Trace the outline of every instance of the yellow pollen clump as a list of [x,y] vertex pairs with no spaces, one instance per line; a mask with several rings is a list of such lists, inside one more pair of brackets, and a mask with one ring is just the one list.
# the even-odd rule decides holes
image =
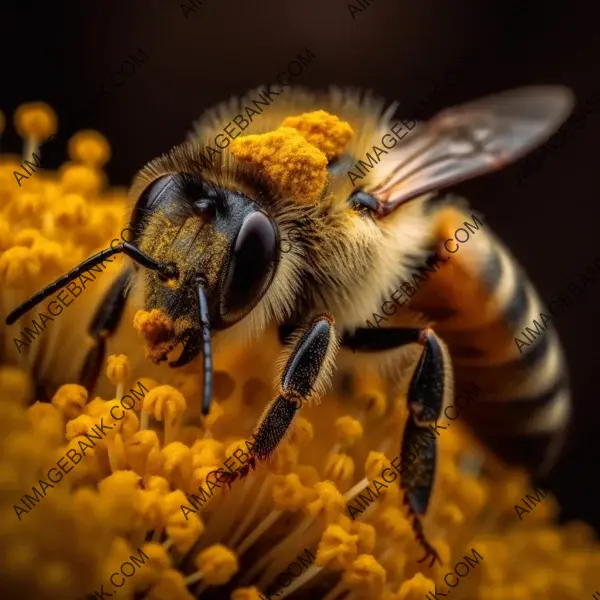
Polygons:
[[34,102],[20,105],[17,109],[14,116],[14,121],[15,127],[20,136],[24,138],[28,137],[32,137],[38,140],[43,140],[57,131],[57,119],[56,114],[50,106],[42,102]]
[[64,261],[65,253],[63,248],[57,243],[40,238],[34,242],[31,248],[33,256],[39,260],[44,273],[55,275],[60,275],[64,268]]
[[[169,484],[167,480],[162,477],[156,476],[151,476],[146,479],[145,486],[147,490],[155,491],[161,495],[167,494],[169,490]],[[143,433],[151,433],[149,432],[140,432]],[[158,440],[157,445],[158,447]]]
[[333,569],[339,570],[348,569],[356,558],[358,553],[357,543],[359,538],[357,535],[352,535],[346,532],[340,525],[333,524],[328,526],[323,534],[317,553],[316,561],[316,565],[320,567],[327,566]]
[[136,572],[136,587],[143,590],[148,584],[153,584],[159,580],[161,574],[165,571],[172,568],[172,560],[167,550],[161,544],[153,542],[142,544],[141,550],[149,559],[145,559],[144,568]]
[[131,368],[129,360],[127,356],[123,354],[119,355],[110,355],[107,359],[107,369],[106,371],[108,379],[115,385],[119,384],[123,384],[131,377]]
[[344,446],[351,446],[361,439],[363,435],[363,428],[360,421],[348,415],[344,415],[336,420],[334,424],[336,435],[340,444]]
[[312,498],[311,490],[302,485],[301,481],[296,473],[290,473],[283,476],[281,475],[275,476],[272,489],[272,495],[275,506],[279,510],[297,510],[305,507],[307,502]]
[[92,432],[93,429],[98,422],[98,420],[88,415],[82,414],[68,421],[66,425],[65,435],[67,440],[70,440],[76,437],[85,435]]
[[185,399],[179,390],[170,386],[165,385],[156,387],[146,394],[143,401],[143,410],[152,414],[156,420],[171,422],[185,411],[186,403]]
[[18,246],[14,246],[3,253],[0,257],[0,285],[19,289],[34,281],[41,271],[41,263],[38,257],[31,249]]
[[335,482],[340,486],[343,486],[351,481],[354,476],[355,467],[353,459],[349,455],[341,453],[333,454],[328,457],[325,466],[325,476]]
[[192,467],[192,449],[181,442],[177,441],[164,446],[161,451],[164,459],[163,465],[163,469],[167,477],[171,476],[176,469],[180,469],[190,475]]
[[183,490],[177,490],[176,491],[168,493],[160,497],[160,506],[162,518],[164,519],[164,525],[166,525],[167,520],[174,514],[181,513],[181,505],[188,503]]
[[67,384],[60,387],[52,398],[52,405],[58,409],[67,419],[74,419],[80,415],[88,399],[88,393],[86,389],[79,385],[71,384]]
[[170,539],[173,540],[174,545],[178,552],[185,553],[191,548],[204,531],[204,526],[202,522],[199,518],[190,519],[186,519],[181,512],[176,512],[167,519],[166,532]]
[[365,465],[365,474],[369,480],[381,479],[382,470],[391,465],[383,453],[371,451],[368,455]]
[[223,461],[225,457],[225,450],[222,443],[213,439],[199,439],[192,445],[193,459],[193,466],[196,468],[212,465]]
[[311,144],[323,152],[329,160],[342,154],[353,133],[352,127],[347,122],[339,120],[339,117],[330,114],[323,110],[319,110],[288,117],[282,122],[281,127],[290,127],[296,130]]
[[301,445],[312,441],[314,437],[314,428],[311,422],[301,416],[296,419],[294,429],[289,439],[294,443]]
[[61,440],[64,434],[64,426],[62,413],[52,405],[47,403],[36,402],[27,411],[31,427],[38,435],[44,439],[58,444]]
[[174,323],[172,319],[159,309],[152,309],[151,311],[139,310],[135,314],[133,322],[134,328],[143,339],[145,343],[146,357],[153,361],[157,362],[163,359],[173,346],[173,337],[175,332]]
[[350,526],[350,533],[357,535],[359,539],[357,545],[359,552],[363,554],[372,554],[375,548],[376,538],[376,531],[375,527],[369,524],[357,521],[353,521]]
[[179,570],[169,569],[160,573],[159,579],[152,588],[148,596],[148,600],[195,600],[195,598],[188,590],[185,578]]
[[88,223],[89,216],[89,208],[84,195],[75,193],[65,195],[60,204],[54,208],[53,212],[56,224],[63,227],[81,227]]
[[412,540],[412,528],[410,523],[403,512],[398,507],[384,507],[379,513],[377,517],[377,524],[382,534],[386,536],[402,542]]
[[420,573],[418,573],[411,579],[406,581],[402,584],[398,593],[398,600],[422,600],[422,598],[427,596],[434,588],[434,582],[424,576]]
[[[207,484],[209,480],[214,484],[216,478],[215,471],[219,468],[224,468],[219,463],[214,465],[209,465],[194,469],[191,478],[189,482],[188,489],[196,491],[200,488],[206,488]],[[213,498],[217,496],[218,492],[214,491]]]
[[91,130],[86,130],[78,132],[69,139],[68,146],[68,153],[72,160],[76,160],[93,167],[101,167],[108,162],[111,153],[109,144],[105,137],[97,131]]
[[7,220],[0,217],[0,252],[3,252],[9,248],[13,243],[13,237],[10,225]]
[[213,400],[210,409],[209,414],[205,416],[203,420],[205,428],[210,432],[214,428],[217,423],[224,415],[224,410],[219,403]]
[[18,246],[22,246],[30,248],[32,247],[34,243],[43,238],[39,230],[31,228],[24,228],[15,234],[13,241],[13,245]]
[[316,499],[310,502],[306,508],[307,513],[312,516],[323,514],[328,522],[334,521],[342,514],[345,509],[345,504],[343,496],[334,484],[328,481],[316,483],[314,489],[317,494]]
[[362,554],[355,559],[349,569],[344,572],[343,580],[351,589],[355,589],[367,597],[376,598],[383,592],[386,579],[386,571],[371,554]]
[[204,580],[208,583],[214,585],[219,585],[228,582],[237,571],[239,567],[235,552],[223,545],[216,544],[205,549],[198,554],[195,563],[204,576]]
[[267,177],[271,181],[279,188],[281,194],[303,204],[314,204],[318,202],[325,188],[327,176],[327,158],[324,153],[308,142],[295,129],[283,127],[268,133],[239,137],[231,142],[230,149],[233,155],[239,160],[253,165],[261,169]]
[[69,163],[59,169],[60,183],[65,191],[82,194],[86,196],[98,193],[103,182],[103,174],[97,169],[84,164]]

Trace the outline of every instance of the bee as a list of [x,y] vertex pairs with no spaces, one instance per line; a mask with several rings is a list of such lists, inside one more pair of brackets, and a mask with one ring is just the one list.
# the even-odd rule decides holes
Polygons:
[[[391,127],[395,105],[387,109],[381,100],[338,90],[316,95],[296,88],[257,119],[252,133],[273,132],[286,117],[321,110],[348,123],[354,133],[342,151],[324,160],[327,177],[321,191],[310,201],[282,188],[269,170],[223,151],[210,162],[199,160],[200,151],[230,117],[235,103],[223,104],[198,122],[189,139],[141,169],[132,183],[131,240],[115,244],[93,256],[13,310],[5,320],[10,325],[52,293],[111,256],[122,253],[131,259],[95,309],[88,332],[95,343],[82,361],[80,382],[94,390],[111,335],[116,335],[128,303],[136,303],[149,311],[157,308],[174,323],[167,350],[182,346],[180,355],[168,364],[177,369],[202,356],[203,386],[202,411],[205,416],[210,408],[213,380],[212,338],[258,344],[267,329],[276,326],[282,343],[275,371],[279,388],[254,429],[255,442],[249,468],[268,459],[291,430],[304,401],[317,401],[332,385],[336,368],[374,369],[394,379],[403,350],[420,348],[407,393],[408,418],[402,436],[402,487],[416,536],[432,564],[440,558],[423,534],[422,522],[432,494],[437,456],[435,442],[416,461],[408,462],[409,449],[424,429],[435,423],[455,395],[475,381],[485,393],[465,417],[472,429],[500,458],[536,469],[545,468],[560,446],[570,411],[570,397],[565,362],[556,333],[551,328],[522,354],[512,340],[543,308],[531,283],[503,244],[485,226],[409,300],[400,304],[392,319],[376,329],[366,323],[407,277],[413,264],[443,251],[444,245],[469,216],[462,201],[440,191],[456,183],[505,167],[550,137],[569,116],[574,101],[570,91],[557,85],[520,88],[445,110],[426,123],[416,124],[356,183],[348,172]],[[416,314],[425,315],[425,322],[415,327]],[[157,359],[167,361],[166,350]]]

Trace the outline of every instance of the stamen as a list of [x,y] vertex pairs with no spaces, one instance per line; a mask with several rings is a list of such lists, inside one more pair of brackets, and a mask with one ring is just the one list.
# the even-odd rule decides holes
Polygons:
[[[308,570],[293,581],[292,585],[284,589],[281,598],[285,598],[303,585],[317,576],[325,568],[312,565]],[[341,580],[322,600],[332,600],[345,589],[345,585]]]
[[237,549],[238,553],[240,557],[251,547],[253,543],[275,523],[283,513],[283,511],[277,510],[272,510],[263,520],[242,543]]
[[251,507],[247,512],[244,518],[238,527],[233,536],[228,543],[229,546],[237,549],[239,554],[241,555],[237,546],[237,545],[245,530],[252,525],[252,523],[257,513],[262,506],[265,500],[265,497],[270,490],[270,480],[273,478],[269,475],[262,483],[261,487],[258,494],[255,497]]

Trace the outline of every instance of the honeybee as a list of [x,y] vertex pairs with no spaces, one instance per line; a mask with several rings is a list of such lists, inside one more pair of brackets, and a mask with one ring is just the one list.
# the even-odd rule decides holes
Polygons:
[[[571,92],[563,87],[541,86],[516,89],[442,111],[427,123],[408,125],[401,139],[391,122],[395,106],[385,110],[382,102],[337,90],[319,96],[296,88],[253,122],[252,135],[271,135],[284,122],[287,130],[298,129],[293,148],[305,149],[309,168],[296,162],[295,151],[286,156],[295,179],[256,161],[256,152],[219,152],[211,162],[199,159],[202,150],[230,118],[235,102],[222,105],[198,123],[187,141],[142,168],[132,184],[131,241],[114,244],[90,258],[13,310],[6,319],[8,325],[86,270],[121,252],[132,260],[114,282],[91,318],[89,334],[96,343],[83,360],[80,381],[93,390],[111,337],[118,330],[127,304],[134,302],[149,311],[157,308],[174,323],[167,350],[156,359],[162,363],[179,344],[183,350],[169,365],[180,368],[203,354],[203,415],[209,412],[212,395],[212,337],[259,342],[267,327],[278,327],[283,348],[276,369],[278,392],[257,423],[250,467],[269,458],[290,430],[304,401],[316,401],[331,387],[336,367],[380,370],[393,379],[405,347],[421,348],[407,391],[409,415],[402,437],[402,486],[416,535],[433,563],[440,558],[422,533],[421,519],[427,510],[434,481],[437,448],[435,442],[414,462],[407,461],[407,451],[425,428],[435,423],[454,396],[474,381],[485,393],[465,416],[471,428],[501,458],[526,464],[531,469],[545,468],[560,446],[571,405],[564,360],[556,334],[552,329],[522,353],[513,338],[543,310],[534,288],[501,242],[485,226],[452,257],[443,248],[469,216],[462,201],[438,192],[454,183],[502,168],[547,139],[569,115],[574,101]],[[352,134],[337,152],[325,151],[297,122],[317,112],[348,126]],[[415,263],[433,255],[446,254],[445,265],[412,297],[400,304],[393,294]],[[370,149],[392,131],[398,140],[371,169],[351,170]],[[388,322],[374,329],[369,320],[391,296],[398,308]],[[426,321],[415,327],[414,314],[424,315]],[[327,174],[317,186],[320,164]],[[277,146],[269,156],[277,161]]]

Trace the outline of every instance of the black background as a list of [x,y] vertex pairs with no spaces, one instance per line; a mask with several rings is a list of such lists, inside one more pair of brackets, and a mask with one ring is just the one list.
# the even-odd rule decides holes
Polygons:
[[[443,0],[404,1],[376,0],[352,19],[346,2],[339,0],[246,0],[208,0],[186,19],[177,0],[89,1],[3,4],[0,14],[3,67],[0,107],[9,120],[19,103],[41,99],[53,105],[59,116],[58,139],[44,152],[43,165],[54,168],[65,159],[66,140],[76,129],[92,127],[104,133],[112,144],[113,156],[107,170],[112,184],[128,185],[134,172],[150,159],[182,141],[192,121],[209,106],[273,79],[306,46],[318,56],[297,81],[310,88],[325,88],[332,83],[370,89],[389,100],[400,100],[402,115],[425,119],[441,108],[506,89],[529,84],[558,83],[571,87],[577,96],[577,109],[555,145],[544,147],[512,167],[458,187],[523,263],[546,303],[558,297],[599,254],[595,229],[599,215],[596,180],[600,129],[599,39],[594,11],[582,2]],[[597,490],[600,449],[596,432],[600,419],[594,379],[600,371],[598,341],[600,273],[555,323],[566,347],[574,391],[574,424],[567,452],[547,483],[558,494],[565,518],[582,517],[600,530]],[[141,47],[150,59],[119,87],[110,84],[109,75]],[[114,95],[85,118],[76,116],[94,101],[102,83]],[[3,151],[21,152],[20,141],[10,123],[2,141]],[[528,179],[520,183],[519,177],[531,169]]]

